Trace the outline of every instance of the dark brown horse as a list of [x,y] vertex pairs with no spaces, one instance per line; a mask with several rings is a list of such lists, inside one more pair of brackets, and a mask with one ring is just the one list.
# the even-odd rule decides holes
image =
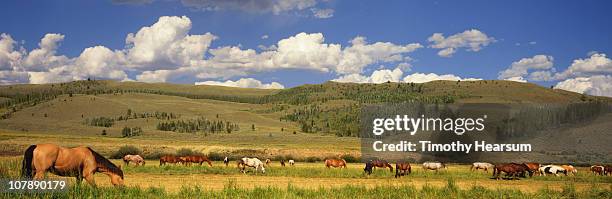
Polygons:
[[79,183],[84,179],[91,185],[95,187],[94,174],[98,172],[105,174],[109,176],[113,185],[118,186],[123,186],[124,175],[121,169],[104,157],[88,147],[65,148],[52,144],[40,144],[36,145],[32,145],[26,149],[22,163],[22,167],[21,176],[28,179],[33,177],[37,180],[43,179],[46,172],[50,172],[60,176],[68,176],[75,177]]
[[346,161],[343,159],[326,159],[325,161],[325,165],[327,168],[334,167],[341,167],[346,168]]
[[368,161],[368,163],[367,161],[364,168],[364,172],[368,175],[371,175],[373,167],[372,161]]
[[382,160],[374,160],[373,159],[372,164],[374,168],[378,167],[383,168],[389,168],[391,173],[393,172],[393,168],[392,165],[387,162],[388,161]]
[[600,165],[592,165],[590,169],[592,173],[594,173],[596,175],[604,175],[605,173],[605,167]]
[[185,156],[185,162],[188,164],[195,163],[200,165],[200,166],[204,163],[202,162],[207,162],[209,166],[213,167],[212,166],[212,163],[208,158],[207,156],[197,155],[192,155],[190,156]]
[[395,178],[397,178],[411,173],[411,167],[409,163],[399,162],[397,163],[396,164],[396,171]]
[[178,157],[177,158],[178,163],[180,163],[184,165],[188,165],[189,161],[188,163],[187,156],[180,156]]
[[176,163],[180,162],[179,158],[175,157],[177,156],[171,155],[165,155],[160,157],[160,166],[170,163],[172,164],[176,164]]
[[494,168],[493,175],[498,181],[502,172],[505,172],[507,177],[508,176],[512,178],[510,179],[518,179],[518,177],[525,174],[525,172],[529,172],[529,169],[527,165],[523,164],[512,163],[509,163],[505,164],[496,164]]
[[604,169],[604,175],[612,175],[612,166],[608,165],[606,165]]

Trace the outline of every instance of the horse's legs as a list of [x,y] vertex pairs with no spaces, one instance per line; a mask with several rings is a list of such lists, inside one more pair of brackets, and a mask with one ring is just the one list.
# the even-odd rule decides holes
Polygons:
[[91,186],[96,187],[95,181],[94,178],[93,172],[91,173],[87,173],[83,175],[85,176],[83,176],[85,179]]
[[43,179],[44,177],[45,172],[52,166],[53,166],[53,162],[50,160],[42,159],[33,159],[33,164],[34,168],[33,169],[35,172],[34,179],[40,180],[38,179]]
[[77,184],[80,185],[83,179],[83,176],[79,173],[78,175],[77,173],[76,180]]

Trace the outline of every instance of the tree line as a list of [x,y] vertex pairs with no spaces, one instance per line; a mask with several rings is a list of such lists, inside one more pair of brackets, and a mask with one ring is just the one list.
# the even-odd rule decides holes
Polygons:
[[157,130],[178,132],[183,133],[196,133],[200,132],[205,133],[231,133],[240,130],[238,123],[228,121],[220,120],[209,120],[203,117],[198,117],[200,118],[185,120],[175,120],[169,121],[159,122],[157,126]]

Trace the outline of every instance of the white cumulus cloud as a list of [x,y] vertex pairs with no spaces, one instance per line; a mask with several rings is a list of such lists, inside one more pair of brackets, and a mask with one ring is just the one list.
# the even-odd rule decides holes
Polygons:
[[[38,47],[29,52],[7,34],[0,34],[0,71],[4,71],[3,83],[37,83],[60,82],[84,79],[89,77],[101,79],[130,80],[127,74],[134,74],[136,81],[154,82],[183,81],[200,81],[208,79],[225,79],[245,76],[255,73],[274,71],[284,69],[296,69],[335,73],[340,75],[361,74],[367,66],[386,63],[391,64],[398,64],[398,68],[409,71],[411,58],[407,55],[423,46],[417,43],[399,44],[388,42],[367,42],[365,37],[355,37],[346,45],[334,43],[326,43],[323,33],[300,33],[280,40],[275,44],[266,47],[262,46],[264,50],[244,49],[239,45],[231,45],[211,48],[211,44],[218,37],[210,33],[200,34],[190,34],[192,23],[188,17],[162,16],[154,24],[140,28],[134,33],[128,34],[125,39],[126,45],[123,49],[110,49],[104,46],[96,46],[84,49],[78,57],[69,57],[57,54],[62,42],[66,36],[54,33],[46,34],[41,40]],[[29,81],[21,82],[14,82],[23,78],[26,73]],[[11,74],[20,74],[19,78],[7,78]]]
[[418,83],[423,83],[433,81],[440,80],[459,81],[457,80],[466,81],[476,81],[481,80],[483,79],[475,78],[462,78],[458,76],[451,74],[437,75],[439,74],[431,73],[427,74],[423,73],[413,73],[403,78],[404,83],[405,82]]
[[568,79],[560,82],[554,88],[566,90],[574,92],[592,95],[612,97],[612,76],[608,75],[596,75],[589,77],[580,77]]
[[23,61],[22,66],[24,70],[29,71],[44,71],[51,68],[63,66],[71,60],[69,58],[63,55],[56,55],[57,50],[61,42],[64,40],[65,36],[61,34],[49,33],[44,36],[41,40],[39,44],[39,48],[33,50],[29,52]]
[[212,41],[218,37],[208,33],[201,35],[189,35],[188,33],[192,24],[190,19],[185,16],[180,17],[172,16],[162,16],[156,23],[151,26],[141,28],[137,33],[131,33],[127,35],[126,43],[129,47],[127,50],[127,58],[134,67],[139,68],[145,67],[149,69],[171,69],[180,66],[188,66],[194,60],[202,60]]
[[489,37],[484,33],[476,29],[469,30],[446,37],[441,33],[435,33],[427,39],[432,43],[429,47],[437,49],[441,49],[438,53],[439,56],[444,57],[451,57],[455,53],[457,49],[461,48],[465,48],[469,51],[473,51],[475,52],[479,51],[484,47],[496,41],[493,37]]
[[312,8],[311,10],[314,16],[314,17],[323,19],[328,18],[329,18],[333,17],[334,11],[333,9],[326,9]]
[[527,80],[520,76],[516,76],[514,77],[510,77],[503,80],[505,80],[519,82],[526,83],[527,81]]
[[612,74],[612,60],[605,55],[607,54],[599,53],[592,53],[589,58],[581,59],[577,59],[573,61],[573,62],[565,71],[555,74],[555,78],[560,79],[568,78],[573,77],[588,77],[594,75],[608,75]]
[[18,51],[14,49],[17,42],[9,35],[4,33],[0,34],[0,71],[5,70],[13,70],[13,67],[17,65],[22,56],[22,52]]
[[29,75],[27,72],[7,71],[1,71],[0,69],[0,85],[20,84],[21,83],[28,83],[29,79]]
[[553,66],[554,59],[552,56],[544,55],[536,55],[529,58],[523,58],[518,61],[514,62],[505,70],[500,72],[498,78],[501,79],[519,79],[523,80],[528,75],[530,71],[541,71],[533,75],[532,75],[530,79],[535,80],[547,80],[550,78],[550,74],[548,74],[548,79],[546,76],[547,72],[540,72],[545,71],[551,69]]
[[223,86],[232,87],[249,88],[270,89],[283,89],[284,87],[283,85],[277,82],[273,82],[266,84],[256,79],[252,78],[241,78],[240,80],[234,81],[228,80],[224,82],[218,81],[211,81],[197,82],[194,84],[199,85],[210,85]]
[[342,76],[331,81],[340,82],[365,83],[374,83],[397,82],[418,83],[422,83],[439,80],[444,80],[455,81],[459,80],[466,81],[472,81],[483,80],[478,78],[462,78],[458,76],[450,74],[439,75],[434,73],[424,74],[426,73],[414,73],[403,77],[403,71],[399,68],[392,70],[385,69],[381,70],[377,70],[373,72],[370,76],[366,76],[359,74],[351,74]]
[[277,15],[294,11],[297,12],[314,7],[320,2],[316,0],[181,0],[182,4],[188,7],[204,11],[213,11],[234,10],[243,11],[249,13],[270,13]]
[[373,72],[370,76],[366,76],[359,74],[353,74],[345,75],[330,81],[341,82],[364,83],[376,83],[395,82],[399,82],[403,74],[403,70],[397,68],[393,70],[384,69],[382,70],[377,70]]

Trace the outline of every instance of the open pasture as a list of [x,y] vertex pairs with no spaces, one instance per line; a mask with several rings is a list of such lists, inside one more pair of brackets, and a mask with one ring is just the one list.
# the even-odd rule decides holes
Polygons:
[[[175,193],[183,191],[187,188],[198,187],[205,190],[224,191],[228,185],[242,189],[249,190],[260,188],[271,188],[287,191],[288,187],[297,187],[308,190],[318,190],[324,188],[336,188],[341,189],[347,186],[374,188],[381,186],[402,187],[412,187],[418,190],[432,188],[443,188],[449,185],[447,181],[451,180],[462,190],[468,190],[480,187],[493,190],[509,188],[532,194],[545,189],[556,191],[562,191],[567,184],[572,184],[577,191],[588,191],[596,188],[601,189],[609,194],[612,183],[612,177],[606,176],[596,176],[590,173],[586,167],[579,167],[577,176],[563,176],[559,177],[549,176],[535,176],[531,178],[522,178],[518,180],[496,180],[491,178],[491,172],[487,173],[483,171],[469,171],[469,165],[450,164],[447,170],[438,172],[432,171],[425,171],[417,164],[413,164],[413,169],[411,174],[396,179],[388,169],[376,169],[371,176],[364,175],[362,163],[349,163],[346,169],[335,168],[327,169],[322,162],[312,163],[297,162],[295,166],[281,167],[277,161],[267,168],[265,174],[249,172],[245,174],[240,173],[235,165],[235,161],[231,161],[227,167],[221,162],[217,161],[213,162],[213,167],[194,165],[190,166],[174,165],[159,166],[159,162],[155,160],[147,160],[146,166],[122,166],[125,173],[125,182],[128,187],[136,187],[146,190],[161,188],[168,193]],[[5,177],[17,177],[20,169],[21,157],[3,157],[0,166],[2,173]],[[96,183],[103,187],[112,187],[107,177],[101,174],[96,174]],[[118,165],[124,164],[119,160],[111,160]],[[75,178],[68,178],[73,182]]]

